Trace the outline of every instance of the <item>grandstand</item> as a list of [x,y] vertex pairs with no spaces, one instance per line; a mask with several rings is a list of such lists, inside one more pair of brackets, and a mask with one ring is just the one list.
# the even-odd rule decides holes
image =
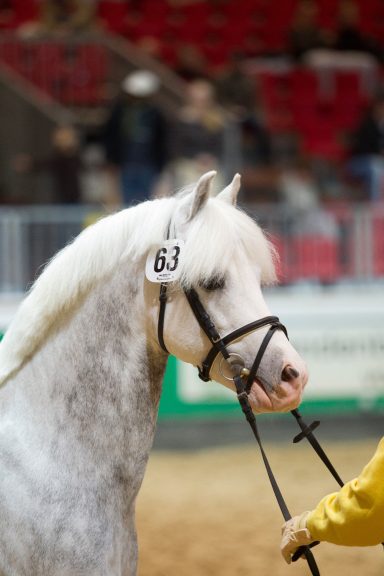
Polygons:
[[[123,77],[132,69],[143,67],[155,70],[163,80],[159,101],[168,111],[178,107],[183,100],[183,82],[174,72],[181,43],[193,45],[204,55],[208,73],[213,77],[224,67],[233,53],[240,52],[245,56],[244,69],[257,86],[265,123],[277,152],[284,147],[332,169],[340,180],[343,176],[343,164],[348,154],[347,137],[380,88],[384,76],[381,62],[361,63],[358,57],[346,66],[304,66],[287,57],[287,30],[293,21],[298,2],[293,0],[276,4],[263,0],[205,2],[200,0],[189,1],[145,0],[141,2],[106,0],[98,1],[94,29],[68,37],[24,35],[22,31],[39,18],[39,2],[33,0],[8,2],[7,18],[1,18],[0,53],[1,108],[8,111],[3,117],[3,131],[10,136],[0,144],[3,197],[17,203],[27,194],[33,204],[50,197],[43,191],[47,184],[42,178],[27,183],[10,168],[13,156],[21,150],[44,153],[49,147],[49,133],[53,124],[69,122],[81,127],[88,138],[96,137],[112,99]],[[307,279],[330,283],[342,278],[380,277],[384,271],[383,257],[384,227],[380,209],[353,205],[355,187],[344,179],[336,192],[325,193],[326,210],[334,220],[333,232],[326,235],[292,234],[296,218],[281,207],[273,209],[273,219],[268,213],[268,206],[258,207],[259,214],[273,234],[282,259],[281,270],[283,282],[289,283],[299,279]],[[379,0],[371,0],[359,5],[359,29],[380,44],[383,36],[384,6]],[[323,0],[318,3],[319,25],[332,31],[337,25],[338,2]],[[156,40],[155,59],[140,48],[148,37]],[[3,211],[0,228],[3,239],[8,234]],[[3,287],[12,287],[13,283],[3,278],[0,283]],[[29,217],[25,208],[22,218],[24,228]],[[59,247],[54,241],[49,254]],[[37,262],[35,255],[30,255],[31,262]],[[19,290],[25,278],[16,284]],[[35,138],[37,124],[39,139]]]
[[[100,203],[60,207],[50,204],[49,181],[42,176],[31,178],[16,172],[11,165],[19,152],[41,155],[48,153],[53,126],[71,123],[79,129],[85,143],[97,143],[108,112],[124,77],[131,71],[145,68],[153,71],[161,78],[161,89],[155,99],[170,119],[184,102],[186,81],[177,74],[182,46],[193,46],[205,63],[205,76],[214,81],[226,67],[234,54],[242,54],[242,71],[254,84],[260,114],[271,139],[275,164],[279,172],[302,157],[322,183],[320,203],[304,212],[275,195],[261,194],[244,173],[247,191],[242,204],[268,231],[280,255],[279,274],[283,286],[381,286],[384,278],[384,182],[378,198],[373,201],[366,189],[347,176],[345,168],[349,155],[349,136],[383,87],[384,3],[380,0],[369,0],[359,4],[359,30],[371,39],[376,49],[374,54],[353,54],[341,62],[336,57],[298,60],[289,55],[287,34],[300,0],[289,0],[277,3],[266,0],[217,0],[213,1],[191,0],[99,0],[93,26],[80,33],[63,35],[30,33],[30,23],[39,20],[39,2],[35,0],[14,0],[7,3],[6,17],[0,16],[0,115],[2,129],[0,143],[0,295],[22,294],[34,279],[42,264],[93,219],[104,212]],[[318,24],[332,33],[336,30],[338,3],[331,0],[318,0]],[[223,165],[242,172],[242,166],[232,161],[239,156],[235,137],[226,150]]]

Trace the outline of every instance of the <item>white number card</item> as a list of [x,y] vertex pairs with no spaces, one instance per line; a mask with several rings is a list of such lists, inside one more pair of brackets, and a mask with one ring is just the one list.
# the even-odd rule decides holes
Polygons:
[[176,239],[172,239],[170,240],[165,240],[163,243],[156,246],[149,252],[146,263],[145,273],[149,281],[157,283],[174,281],[179,277],[181,269],[180,264],[183,257],[184,241]]

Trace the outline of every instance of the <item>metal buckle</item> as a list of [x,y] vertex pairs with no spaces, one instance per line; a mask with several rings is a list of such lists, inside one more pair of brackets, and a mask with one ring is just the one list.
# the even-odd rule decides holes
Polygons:
[[[220,360],[219,367],[218,367],[220,375],[225,379],[232,382],[235,376],[240,376],[242,371],[245,367],[245,363],[243,358],[239,354],[235,353],[229,353],[228,359],[223,357]],[[225,374],[223,370],[223,362],[226,362],[232,368],[232,372],[230,377]],[[234,373],[234,368],[236,365],[239,369],[237,374]],[[233,368],[232,366],[233,363]]]

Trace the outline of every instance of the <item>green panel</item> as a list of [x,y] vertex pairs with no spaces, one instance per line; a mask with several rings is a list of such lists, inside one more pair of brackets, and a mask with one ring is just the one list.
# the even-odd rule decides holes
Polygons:
[[[242,414],[234,396],[233,401],[222,401],[186,402],[182,399],[178,393],[177,380],[177,361],[175,357],[170,356],[168,362],[163,384],[163,389],[159,412],[159,417],[165,419],[168,417],[198,417],[203,416],[216,417],[231,416],[238,415],[242,418]],[[300,409],[304,413],[325,413],[329,414],[336,413],[350,413],[358,411],[362,409],[375,411],[384,410],[384,397],[380,397],[373,399],[369,406],[363,406],[361,400],[357,397],[352,397],[340,396],[340,397],[308,399],[301,404]]]
[[[178,393],[177,378],[177,361],[175,357],[170,356],[168,362],[163,384],[163,388],[159,412],[159,417],[163,419],[169,418],[202,417],[222,417],[226,416],[230,417],[237,416],[241,419],[243,416],[234,396],[233,402],[229,401],[209,401],[192,403],[183,401]],[[384,397],[378,397],[372,400],[369,406],[362,406],[361,400],[356,397],[336,397],[331,399],[327,398],[308,399],[303,402],[300,408],[301,412],[306,413],[350,413],[358,411],[363,408],[374,411],[384,411]],[[0,331],[0,342],[4,334]]]
[[224,402],[209,402],[211,401],[192,403],[183,402],[178,393],[177,382],[177,359],[170,355],[163,383],[163,388],[159,412],[159,417],[196,416],[211,416],[227,414],[236,414],[239,409],[236,403]]

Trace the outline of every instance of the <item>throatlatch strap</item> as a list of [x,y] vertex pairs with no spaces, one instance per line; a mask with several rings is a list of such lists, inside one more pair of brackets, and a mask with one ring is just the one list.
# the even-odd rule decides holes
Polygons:
[[[167,354],[170,354],[165,344],[164,339],[164,324],[165,312],[167,301],[167,283],[163,282],[160,285],[159,301],[160,301],[159,313],[158,322],[158,340],[161,347]],[[169,220],[166,230],[166,240],[168,240],[170,236],[171,220]]]
[[161,347],[165,352],[169,354],[169,352],[166,347],[163,334],[164,332],[164,324],[165,312],[167,300],[167,283],[161,283],[160,286],[159,300],[160,302],[158,322],[158,340]]

